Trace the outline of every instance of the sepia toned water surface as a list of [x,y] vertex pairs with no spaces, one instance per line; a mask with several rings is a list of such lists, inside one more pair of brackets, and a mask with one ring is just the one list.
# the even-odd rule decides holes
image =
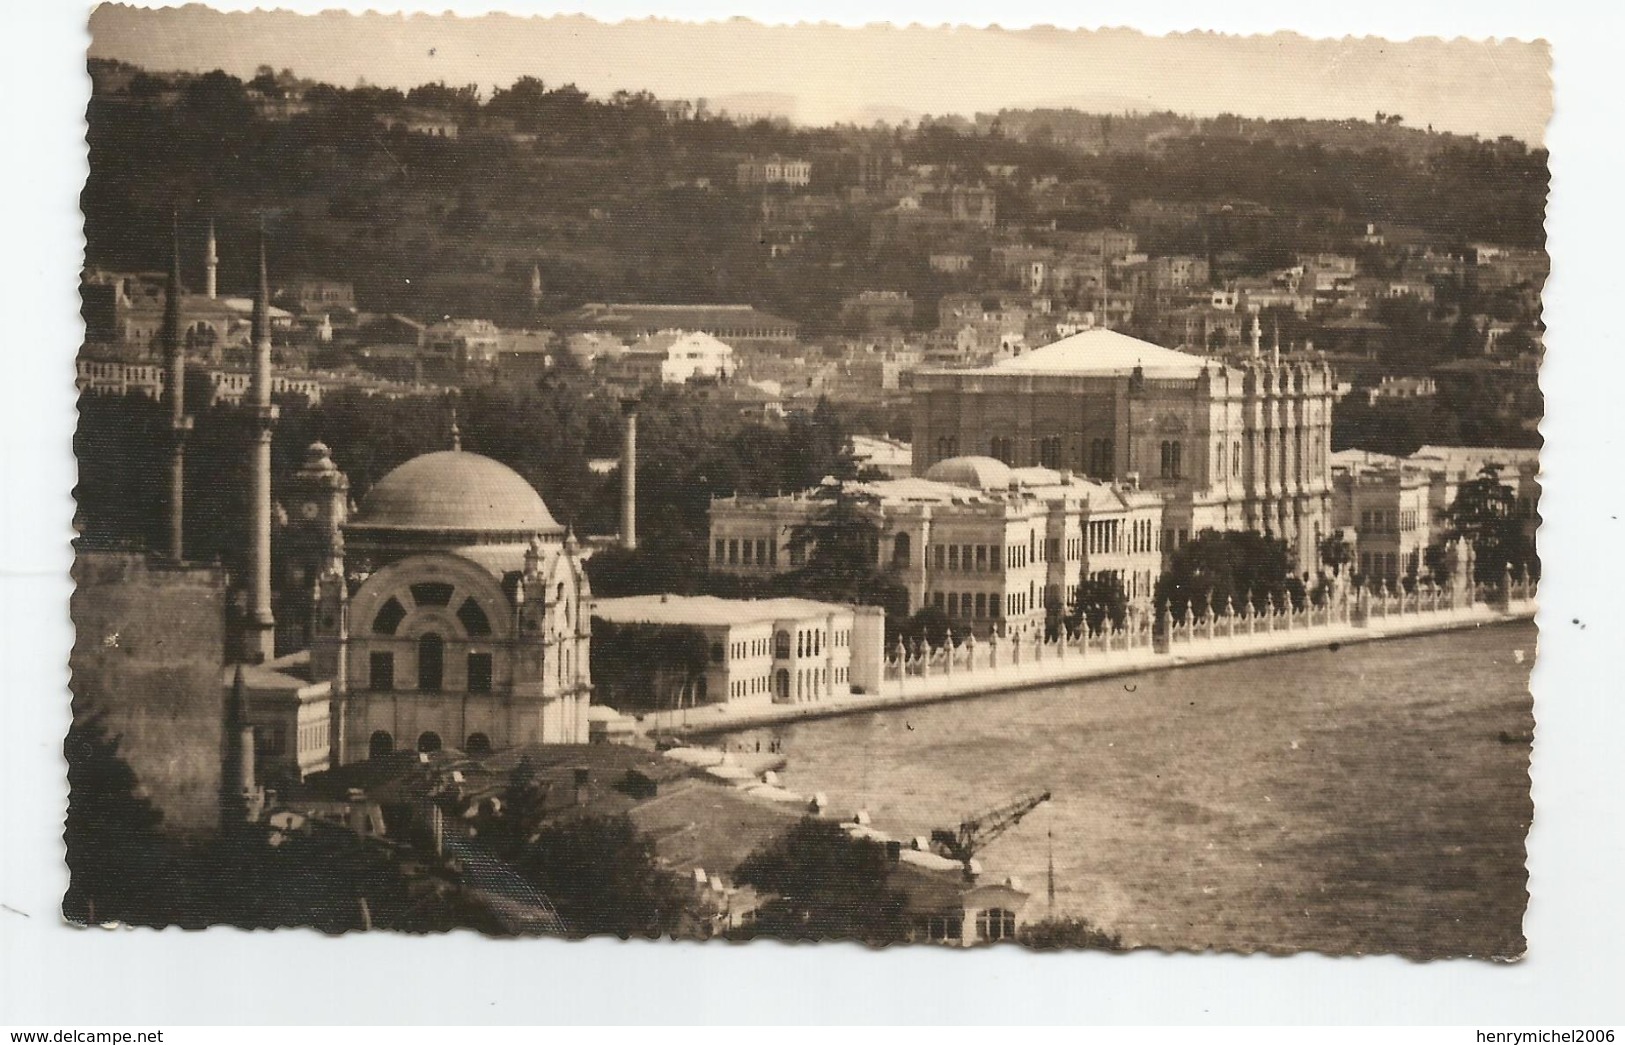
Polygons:
[[1532,814],[1528,774],[1533,707],[1527,688],[1536,639],[1535,625],[1524,623],[1064,685],[1050,689],[755,730],[730,737],[732,742],[781,740],[789,760],[785,784],[803,792],[823,791],[842,815],[866,808],[879,829],[901,839],[953,826],[966,814],[1032,789],[1051,789],[1055,798],[983,851],[982,862],[999,878],[1014,874],[1031,894],[1028,920],[1049,914],[1046,867],[1053,850],[1056,913],[1083,915],[1138,946],[1497,956],[1523,953],[1524,841]]

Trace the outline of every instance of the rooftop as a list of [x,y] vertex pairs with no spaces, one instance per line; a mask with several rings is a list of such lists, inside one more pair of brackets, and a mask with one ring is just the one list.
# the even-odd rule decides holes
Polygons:
[[743,600],[724,599],[712,596],[646,595],[594,600],[591,615],[614,623],[639,623],[669,625],[735,625],[810,618],[850,610],[846,606],[794,598]]
[[1094,329],[1075,334],[1030,352],[962,373],[987,374],[1128,375],[1139,367],[1147,377],[1196,378],[1214,361],[1209,359],[1166,348],[1110,330]]
[[407,461],[386,475],[364,497],[348,529],[434,531],[451,534],[512,535],[521,540],[530,535],[563,533],[540,496],[520,474],[492,459],[475,453],[452,450],[425,454]]

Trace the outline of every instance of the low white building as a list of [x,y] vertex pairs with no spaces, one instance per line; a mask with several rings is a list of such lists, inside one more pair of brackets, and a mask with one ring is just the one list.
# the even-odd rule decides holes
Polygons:
[[673,330],[660,333],[634,342],[621,355],[600,359],[601,374],[611,383],[631,389],[657,384],[683,384],[693,380],[725,380],[735,373],[734,349],[716,337],[702,332]]
[[705,668],[690,678],[677,679],[672,693],[617,693],[613,671],[599,679],[601,698],[626,710],[721,704],[745,706],[824,701],[877,690],[883,672],[884,614],[880,607],[849,606],[792,598],[742,600],[662,594],[598,599],[591,608],[595,633],[605,632],[599,654],[608,655],[614,642],[603,625],[642,625],[694,629],[705,637]]

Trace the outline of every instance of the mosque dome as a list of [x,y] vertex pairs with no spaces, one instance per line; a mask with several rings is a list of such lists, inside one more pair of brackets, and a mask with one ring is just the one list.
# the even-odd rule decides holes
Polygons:
[[983,456],[960,456],[943,460],[933,465],[926,471],[924,478],[928,480],[987,491],[1008,489],[1013,477],[1009,467],[995,458]]
[[457,450],[430,453],[411,459],[390,472],[369,491],[348,524],[352,530],[407,531],[523,541],[536,534],[552,535],[563,532],[538,493],[523,477],[505,465],[483,455]]

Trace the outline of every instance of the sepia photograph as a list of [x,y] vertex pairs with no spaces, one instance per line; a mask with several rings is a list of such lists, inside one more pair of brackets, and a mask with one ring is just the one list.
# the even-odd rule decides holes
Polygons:
[[105,6],[89,14],[76,424],[66,892],[52,916],[75,926],[283,928],[349,933],[702,941],[776,954],[764,940],[956,949],[1220,952],[1518,961],[1525,958],[1541,510],[1552,48],[1545,41],[800,24]]

